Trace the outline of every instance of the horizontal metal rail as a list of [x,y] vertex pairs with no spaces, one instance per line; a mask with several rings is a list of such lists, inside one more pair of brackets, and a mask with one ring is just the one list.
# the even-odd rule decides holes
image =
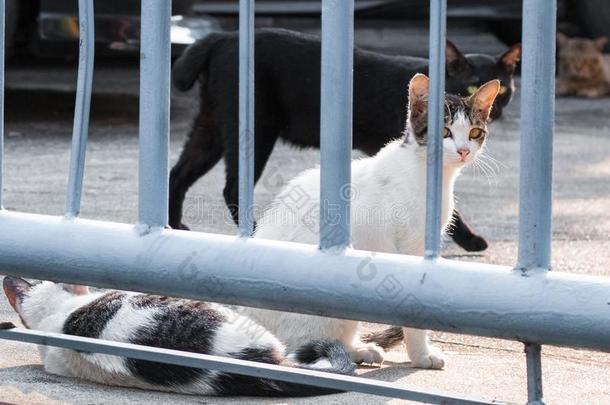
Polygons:
[[438,392],[425,392],[400,388],[396,384],[359,377],[341,375],[311,370],[293,368],[231,358],[172,350],[112,341],[22,329],[12,329],[8,330],[0,330],[0,339],[5,339],[91,352],[120,356],[129,358],[153,361],[182,366],[206,369],[211,369],[231,373],[278,380],[289,382],[348,391],[353,391],[395,398],[399,398],[419,401],[425,403],[435,403],[469,405],[488,404],[498,404],[500,402],[454,396]]
[[507,267],[439,259],[434,262],[411,256],[368,252],[349,249],[339,255],[326,253],[311,245],[162,229],[141,237],[131,225],[78,219],[70,222],[63,218],[2,211],[0,215],[0,229],[11,229],[0,233],[0,274],[4,274],[175,296],[335,317],[540,343],[589,348],[610,351],[610,278],[577,275],[558,272],[538,273],[527,276]]

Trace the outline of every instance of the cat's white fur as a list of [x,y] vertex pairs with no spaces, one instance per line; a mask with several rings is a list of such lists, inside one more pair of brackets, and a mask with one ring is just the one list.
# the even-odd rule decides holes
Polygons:
[[[133,376],[127,368],[123,357],[94,353],[83,353],[56,347],[38,346],[45,371],[62,376],[79,378],[107,385],[176,392],[187,394],[215,395],[214,387],[208,384],[211,378],[200,378],[187,385],[171,387],[149,384]],[[33,287],[23,301],[17,303],[17,310],[28,328],[60,334],[67,318],[76,310],[101,297],[105,293],[92,293],[81,295],[75,295],[65,290],[65,286],[49,282],[44,282]],[[214,336],[211,354],[222,355],[239,351],[247,347],[273,348],[283,353],[285,348],[276,337],[252,321],[232,311],[228,308],[213,304],[213,308],[222,312],[231,321],[222,325]],[[155,324],[153,318],[156,308],[134,309],[127,299],[123,299],[123,304],[116,314],[109,320],[101,333],[100,338],[114,341],[127,342],[137,328]],[[321,365],[314,364],[314,367],[324,366],[328,362],[320,361]],[[127,293],[128,297],[138,293]]]
[[[83,354],[64,348],[45,346],[38,346],[45,370],[50,373],[63,376],[80,378],[108,385],[125,386],[146,389],[153,389],[155,388],[134,378],[126,370],[123,360],[117,357],[100,354]],[[49,332],[60,333],[67,318],[75,310],[90,303],[100,297],[103,293],[95,293],[84,295],[75,295],[63,289],[61,285],[48,282],[44,282],[34,287],[33,291],[24,302],[18,304],[19,313],[26,323],[28,328]]]
[[[373,157],[352,161],[352,195],[351,204],[352,244],[356,249],[423,256],[424,251],[426,190],[426,148],[417,144],[408,134],[413,129],[407,124],[407,142],[401,139],[391,142]],[[319,239],[320,169],[316,168],[304,172],[288,183],[259,221],[255,237],[259,238],[317,244]],[[382,351],[375,345],[361,343],[358,332],[358,322],[354,321],[250,308],[244,308],[243,312],[271,331],[292,350],[304,342],[313,338],[338,339],[349,348],[354,362],[379,363],[383,361]],[[458,112],[449,128],[454,136],[443,140],[442,231],[448,226],[454,206],[454,183],[462,168],[473,161],[480,149],[479,143],[468,138],[471,124],[463,112]],[[404,333],[407,352],[414,367],[443,369],[445,362],[443,352],[429,344],[427,331],[404,328]],[[465,160],[461,160],[458,149],[468,149],[470,153]],[[426,90],[422,97],[427,96],[427,77]]]

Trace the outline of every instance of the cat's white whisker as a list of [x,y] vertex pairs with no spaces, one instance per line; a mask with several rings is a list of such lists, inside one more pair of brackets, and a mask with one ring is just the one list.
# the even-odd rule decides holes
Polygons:
[[486,161],[491,164],[493,164],[497,171],[499,171],[502,169],[506,169],[507,167],[506,165],[495,158],[491,154],[486,147],[484,147],[481,152],[479,156],[479,158],[480,158]]
[[[483,160],[478,160],[478,164],[480,168],[485,175],[487,179],[489,188],[492,188],[493,186],[497,186],[497,174],[495,171],[488,163]],[[493,179],[493,183],[492,185],[492,181]]]

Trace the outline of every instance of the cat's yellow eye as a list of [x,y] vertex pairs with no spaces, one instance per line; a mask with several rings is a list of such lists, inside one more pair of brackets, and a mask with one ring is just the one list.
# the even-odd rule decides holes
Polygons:
[[470,95],[474,94],[478,89],[478,87],[473,85],[467,87],[467,90]]
[[475,140],[480,138],[484,133],[484,130],[480,128],[475,128],[477,127],[473,128],[472,128],[469,133],[469,137],[471,140]]
[[444,127],[443,130],[443,137],[446,138],[451,137],[452,135],[450,129],[446,127]]
[[505,94],[507,90],[507,87],[502,85],[501,85],[498,92],[499,95]]

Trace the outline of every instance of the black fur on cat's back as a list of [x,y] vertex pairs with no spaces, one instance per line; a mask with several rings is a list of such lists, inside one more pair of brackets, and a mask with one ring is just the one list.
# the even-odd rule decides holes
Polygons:
[[[260,137],[275,141],[279,137],[298,146],[308,146],[319,147],[320,101],[320,42],[315,37],[290,31],[274,29],[257,30],[255,48],[255,121],[257,128],[264,132],[254,131]],[[427,71],[427,59],[396,57],[355,49],[354,74],[354,146],[368,154],[375,154],[387,141],[389,132],[394,137],[400,136],[406,117],[407,88],[410,77],[405,71],[414,72]],[[175,64],[173,70],[173,82],[179,90],[188,90],[199,77],[201,85],[201,115],[215,115],[211,119],[219,123],[225,121],[226,126],[237,127],[238,79],[238,38],[236,33],[213,34],[201,43],[201,49],[191,48]],[[226,132],[222,134],[225,145],[237,138]],[[385,117],[387,130],[379,127],[379,115]],[[374,86],[369,85],[371,80],[377,81]],[[368,107],[376,107],[379,111],[373,111]]]
[[[200,81],[200,109],[178,162],[172,169],[170,179],[169,224],[174,228],[189,229],[181,223],[183,201],[189,187],[209,170],[224,156],[226,164],[226,181],[224,197],[234,219],[237,220],[238,120],[238,33],[212,33],[189,47],[175,63],[173,69],[173,82],[176,88],[183,91],[190,89],[196,81]],[[278,138],[300,147],[319,147],[320,109],[320,58],[321,50],[319,37],[281,29],[260,29],[255,33],[255,182],[258,180]],[[355,47],[354,51],[353,116],[353,147],[371,156],[391,140],[400,137],[405,125],[409,81],[414,73],[428,73],[428,60],[423,58],[385,55]],[[463,55],[452,43],[447,42],[446,90],[451,93],[466,96],[475,87],[493,79],[500,79],[505,90],[494,105],[493,114],[496,119],[510,100],[514,86],[512,77],[516,60],[514,48],[497,58],[485,55]]]

